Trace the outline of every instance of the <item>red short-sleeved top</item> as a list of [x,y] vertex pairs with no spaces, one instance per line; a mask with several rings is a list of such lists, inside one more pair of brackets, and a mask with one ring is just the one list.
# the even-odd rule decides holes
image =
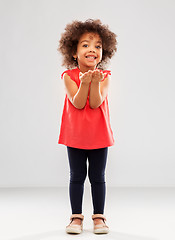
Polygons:
[[[108,102],[107,95],[103,103],[99,107],[94,109],[90,108],[89,101],[89,95],[88,93],[87,103],[83,109],[78,109],[71,103],[66,94],[64,104],[62,115],[58,144],[62,144],[71,147],[83,149],[95,149],[102,148],[114,145],[114,141],[112,129],[111,129],[109,113]],[[80,70],[77,66],[77,68],[65,71],[60,75],[63,80],[63,73],[67,73],[73,81],[75,81],[79,88],[80,82],[79,76]],[[107,75],[111,75],[111,71],[107,70],[99,70],[105,73],[107,73],[103,80],[104,80]]]

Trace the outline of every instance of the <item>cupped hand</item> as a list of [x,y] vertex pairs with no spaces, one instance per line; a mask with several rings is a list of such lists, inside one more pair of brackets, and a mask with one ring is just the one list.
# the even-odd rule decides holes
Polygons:
[[96,83],[100,82],[104,79],[105,75],[104,73],[97,69],[95,70],[94,70],[92,74],[92,78],[91,81],[95,83]]
[[90,84],[89,83],[91,82],[92,76],[93,71],[91,70],[87,71],[89,72],[81,73],[80,71],[79,78],[82,83]]

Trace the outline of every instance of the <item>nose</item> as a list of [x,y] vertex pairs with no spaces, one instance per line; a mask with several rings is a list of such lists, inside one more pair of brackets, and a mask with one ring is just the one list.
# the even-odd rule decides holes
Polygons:
[[91,50],[89,51],[95,53],[95,51],[93,50]]

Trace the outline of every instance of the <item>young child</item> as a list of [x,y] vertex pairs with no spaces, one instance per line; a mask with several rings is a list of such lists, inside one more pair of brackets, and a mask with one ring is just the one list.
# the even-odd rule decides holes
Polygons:
[[78,21],[74,21],[66,26],[65,31],[61,36],[59,43],[58,51],[62,54],[63,58],[62,66],[66,66],[67,70],[62,73],[61,77],[64,81],[66,93],[63,111],[58,143],[66,145],[68,155],[70,170],[70,176],[69,193],[72,212],[70,224],[66,228],[66,233],[81,233],[83,226],[82,204],[84,185],[87,173],[87,158],[89,164],[88,171],[88,175],[91,186],[91,190],[93,206],[93,213],[92,217],[94,225],[94,233],[108,233],[109,231],[104,214],[105,196],[106,191],[105,178],[105,170],[108,151],[108,147],[114,144],[113,132],[111,130],[107,96],[111,72],[110,70],[104,70],[105,66],[117,50],[117,35],[109,30],[108,25],[102,25],[100,20],[89,19],[84,22]]

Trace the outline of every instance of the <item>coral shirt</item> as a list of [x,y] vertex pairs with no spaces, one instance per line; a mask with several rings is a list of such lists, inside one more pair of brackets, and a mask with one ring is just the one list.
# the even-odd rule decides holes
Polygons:
[[[67,146],[76,148],[85,149],[95,149],[107,147],[113,145],[114,143],[113,133],[111,129],[107,95],[103,103],[99,107],[94,109],[90,108],[89,101],[89,95],[88,93],[87,103],[83,109],[78,109],[71,103],[66,94],[65,99],[63,110],[59,137],[58,144],[63,144]],[[63,80],[63,73],[67,73],[73,81],[75,81],[79,88],[80,82],[79,75],[80,71],[78,67],[77,68],[65,71],[60,75]],[[112,71],[106,70],[99,70],[106,74],[105,78],[109,74],[110,76]]]

